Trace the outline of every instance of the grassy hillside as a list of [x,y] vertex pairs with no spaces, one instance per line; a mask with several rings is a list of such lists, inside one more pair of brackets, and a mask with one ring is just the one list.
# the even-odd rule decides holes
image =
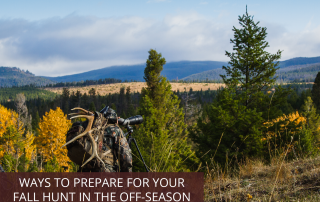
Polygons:
[[208,174],[205,179],[205,202],[218,201],[259,201],[263,202],[276,201],[304,201],[313,202],[320,201],[320,168],[320,156],[309,158],[296,158],[296,160],[289,162],[280,157],[272,159],[271,163],[266,163],[259,160],[248,160],[244,162],[239,162],[239,168],[233,169],[227,167],[222,169],[216,166],[215,169],[207,170]]
[[37,86],[44,86],[48,84],[51,84],[56,83],[48,79],[40,77],[38,77],[28,71],[24,71],[19,69],[20,68],[12,67],[0,67],[0,87],[22,86],[33,84]]
[[[58,82],[66,82],[90,80],[95,80],[107,78],[111,78],[120,79],[123,81],[127,80],[130,81],[144,81],[143,77],[144,75],[145,64],[139,64],[141,65],[119,66],[114,66],[82,73],[78,74],[71,75],[58,77],[44,77]],[[170,80],[179,78],[178,79],[197,73],[213,69],[221,68],[223,65],[227,65],[227,62],[207,61],[182,61],[178,62],[170,62],[165,65],[163,70],[161,74],[165,76]]]
[[[113,94],[115,93],[119,93],[121,87],[122,87],[126,88],[130,86],[131,93],[132,92],[141,92],[142,87],[147,87],[146,83],[144,82],[131,82],[127,83],[105,84],[100,85],[96,85],[80,87],[69,87],[70,93],[79,91],[83,94],[88,92],[90,89],[94,88],[98,94],[103,95],[108,95],[109,93]],[[225,86],[223,84],[207,83],[171,83],[172,89],[174,91],[178,91],[182,92],[186,90],[187,91],[189,91],[191,87],[193,91],[201,91],[201,88],[203,91],[210,90],[216,90],[220,87],[221,87]],[[46,88],[46,90],[59,94],[62,94],[63,88],[64,87],[58,87],[56,88]]]

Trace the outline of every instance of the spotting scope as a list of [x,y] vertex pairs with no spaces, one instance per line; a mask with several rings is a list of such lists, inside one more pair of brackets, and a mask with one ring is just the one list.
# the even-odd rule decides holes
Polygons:
[[121,125],[132,125],[141,124],[143,121],[143,117],[141,115],[137,115],[135,116],[130,117],[126,119],[121,118],[119,119],[118,120],[118,124]]
[[[137,115],[135,116],[130,117],[126,119],[125,119],[122,118],[118,119],[118,124],[121,125],[132,125],[141,124],[143,121],[143,117],[141,115]],[[99,112],[103,114],[105,118],[107,118],[109,123],[117,123],[117,115],[115,111],[108,106],[106,106]]]

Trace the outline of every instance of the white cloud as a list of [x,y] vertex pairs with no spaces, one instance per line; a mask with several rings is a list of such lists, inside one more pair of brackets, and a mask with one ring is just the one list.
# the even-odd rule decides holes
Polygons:
[[266,39],[269,43],[270,47],[266,50],[272,53],[276,53],[277,50],[282,50],[282,56],[281,60],[285,60],[290,59],[296,57],[313,57],[320,56],[320,26],[311,28],[312,27],[307,27],[299,32],[289,32],[283,26],[276,24],[267,24],[263,26],[268,27],[267,31],[268,35]]
[[[72,15],[62,18],[55,18],[33,22],[18,19],[0,20],[0,66],[16,66],[22,69],[27,69],[37,75],[56,76],[88,71],[114,65],[122,65],[144,63],[148,56],[148,51],[152,48],[162,53],[168,62],[184,60],[207,60],[226,61],[230,60],[225,55],[225,50],[232,51],[230,40],[233,36],[232,27],[237,26],[237,21],[227,24],[219,23],[219,19],[209,19],[196,13],[186,13],[178,15],[168,15],[161,21],[152,20],[139,17],[101,18]],[[272,23],[260,23],[267,28],[268,35],[267,39],[270,45],[269,52],[274,53],[279,49],[283,50],[282,59],[289,59],[293,57],[311,57],[320,55],[320,26],[313,29],[307,27],[308,31],[299,33],[289,33],[283,25]]]

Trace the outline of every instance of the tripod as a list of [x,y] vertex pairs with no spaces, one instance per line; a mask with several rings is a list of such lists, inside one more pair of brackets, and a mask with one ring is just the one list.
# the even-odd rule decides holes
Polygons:
[[133,129],[130,125],[126,125],[127,130],[128,132],[123,136],[127,137],[125,136],[129,135],[127,139],[127,141],[129,145],[130,149],[131,147],[131,141],[133,141],[137,149],[141,159],[145,167],[146,171],[146,172],[150,172],[149,171],[142,156],[136,141],[134,137],[132,137]]

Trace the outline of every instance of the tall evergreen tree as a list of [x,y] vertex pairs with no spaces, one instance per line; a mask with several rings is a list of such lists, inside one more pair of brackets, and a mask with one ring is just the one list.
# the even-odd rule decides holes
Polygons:
[[94,102],[92,101],[89,107],[89,110],[95,112],[96,110],[96,108]]
[[228,87],[233,86],[239,86],[238,92],[244,100],[243,100],[246,107],[254,108],[257,107],[259,99],[262,95],[262,90],[268,90],[275,81],[275,74],[277,69],[278,62],[274,63],[281,58],[281,53],[280,49],[276,54],[270,54],[264,50],[269,47],[268,43],[265,39],[267,35],[267,28],[258,26],[259,22],[255,23],[252,16],[250,16],[246,9],[246,13],[238,18],[241,28],[239,29],[233,26],[234,35],[234,39],[230,39],[230,42],[234,44],[233,49],[235,52],[231,53],[226,50],[226,54],[230,59],[229,66],[222,68],[226,71],[226,75],[221,75],[224,82]]
[[81,97],[82,95],[80,91],[78,89],[76,93],[77,101],[77,105],[72,107],[77,107],[75,106],[80,107],[81,105]]
[[32,129],[35,131],[37,131],[39,127],[38,126],[38,125],[40,121],[40,117],[38,112],[37,110],[32,120]]
[[275,82],[276,60],[280,59],[281,51],[273,55],[264,50],[269,46],[265,39],[267,34],[266,29],[258,26],[259,22],[255,23],[247,11],[244,15],[239,17],[240,30],[233,26],[234,35],[234,39],[229,40],[234,44],[232,53],[226,51],[226,55],[230,58],[229,66],[222,68],[226,71],[226,75],[221,76],[227,88],[219,91],[217,97],[212,105],[208,107],[206,113],[208,116],[198,121],[197,126],[192,130],[190,135],[195,142],[199,145],[198,150],[198,154],[205,161],[209,161],[213,158],[220,163],[225,163],[227,154],[238,158],[246,156],[256,156],[261,155],[262,145],[261,141],[262,135],[261,127],[266,119],[277,117],[283,113],[279,108],[286,100],[289,91],[279,87],[275,92],[271,91],[272,95],[267,93]]
[[[151,170],[159,172],[168,171],[186,171],[189,169],[188,162],[194,160],[194,157],[190,147],[187,142],[187,130],[185,130],[187,126],[184,123],[184,115],[182,110],[179,106],[179,99],[171,90],[171,86],[168,80],[160,74],[166,61],[161,54],[151,49],[149,52],[149,56],[146,62],[146,67],[144,72],[145,76],[144,76],[148,87],[142,90],[142,97],[140,102],[139,113],[144,117],[144,122],[139,127],[135,134],[138,143],[141,149],[143,156]],[[143,165],[139,160],[134,160],[134,169],[142,171],[144,170]]]
[[307,124],[308,130],[309,128],[312,133],[313,137],[313,143],[317,143],[317,147],[320,142],[320,127],[319,129],[320,121],[320,117],[316,112],[316,108],[314,107],[313,100],[312,101],[311,97],[307,97],[307,98],[301,108],[303,114],[307,121]]
[[312,92],[312,98],[313,102],[319,112],[320,110],[320,73],[319,71],[315,79],[312,89],[311,94]]
[[68,88],[63,88],[62,96],[61,97],[62,101],[61,105],[62,103],[61,107],[65,113],[68,113],[69,109],[69,105],[70,91]]
[[126,89],[126,101],[128,106],[127,107],[126,115],[129,117],[134,115],[135,111],[134,113],[134,108],[132,103],[132,99],[130,86],[129,85]]

